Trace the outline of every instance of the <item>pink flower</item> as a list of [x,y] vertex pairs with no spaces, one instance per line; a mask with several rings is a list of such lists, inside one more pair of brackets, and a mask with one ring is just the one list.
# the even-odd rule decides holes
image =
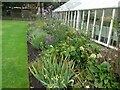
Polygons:
[[49,44],[50,40],[51,42],[53,37],[52,36],[47,36],[46,39],[46,44]]

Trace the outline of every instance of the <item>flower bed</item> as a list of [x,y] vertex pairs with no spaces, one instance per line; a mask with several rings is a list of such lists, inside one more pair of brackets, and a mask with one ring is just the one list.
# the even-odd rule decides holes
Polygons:
[[[35,53],[36,56],[32,61],[30,57],[29,60],[31,61],[29,65],[29,69],[32,74],[37,80],[36,82],[41,82],[37,84],[40,84],[46,88],[66,88],[70,87],[75,88],[120,88],[120,85],[119,80],[117,80],[115,76],[113,71],[112,71],[110,62],[108,62],[107,58],[101,54],[101,50],[100,47],[91,41],[90,41],[88,37],[81,33],[74,30],[74,29],[67,26],[58,21],[54,20],[53,20],[43,19],[45,20],[38,21],[31,24],[30,24],[27,37],[28,41],[37,52],[38,53]],[[30,50],[28,54],[35,51]],[[35,88],[35,84],[33,87]]]

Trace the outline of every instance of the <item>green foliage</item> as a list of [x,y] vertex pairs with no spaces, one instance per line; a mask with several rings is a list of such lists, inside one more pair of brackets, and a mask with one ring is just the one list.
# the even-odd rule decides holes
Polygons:
[[52,41],[50,42],[53,46],[54,45],[59,42],[65,40],[66,36],[66,31],[70,29],[59,21],[55,20],[50,20],[46,19],[46,24],[43,28],[48,34],[54,37]]
[[[46,33],[46,35],[43,40],[41,40],[43,37],[38,36],[40,41],[45,42],[41,44],[35,39],[37,38],[34,39],[38,44],[35,45],[41,45],[42,52],[40,54],[41,58],[39,59],[43,61],[41,61],[36,63],[37,65],[33,66],[35,65],[30,66],[30,69],[34,76],[43,83],[46,87],[50,87],[50,86],[55,88],[62,87],[67,87],[71,78],[69,78],[70,80],[68,80],[61,85],[60,83],[58,86],[58,81],[57,83],[56,79],[54,83],[52,79],[57,76],[54,76],[56,75],[60,77],[58,71],[54,72],[54,69],[57,70],[57,67],[62,67],[65,65],[64,70],[66,70],[67,69],[67,65],[69,62],[73,62],[75,67],[67,70],[74,71],[75,76],[74,79],[72,78],[72,82],[74,80],[74,84],[71,86],[81,88],[81,87],[88,88],[88,87],[95,88],[119,88],[119,84],[120,83],[116,82],[115,77],[111,71],[111,66],[108,62],[104,60],[105,56],[100,53],[100,46],[90,41],[89,37],[84,34],[80,32],[76,32],[73,28],[68,27],[61,23],[60,21],[54,20],[45,19],[45,24],[41,27],[39,28],[43,29],[38,32],[41,33],[42,31]],[[46,81],[45,76],[47,72],[47,77],[49,77]],[[38,33],[36,30],[37,33],[33,34],[33,35],[37,36]],[[66,81],[65,77],[61,77],[63,78],[59,80],[61,80],[65,79]],[[60,73],[60,75],[64,75],[64,73]],[[63,70],[62,68],[59,68],[59,70]],[[43,63],[47,63],[48,64],[43,64]],[[51,73],[55,73],[54,75],[52,74]],[[38,66],[42,66],[41,68]],[[57,84],[52,84],[55,83]]]
[[36,63],[33,63],[29,68],[32,73],[41,83],[48,88],[67,88],[67,86],[73,86],[74,82],[74,62],[67,62],[68,57],[67,56],[65,61],[62,57],[58,63],[58,58],[56,56],[52,56],[52,55],[48,57],[41,57],[40,61]]
[[44,30],[43,32],[43,30],[38,28],[39,29],[33,30],[31,30],[28,35],[28,40],[35,48],[39,49],[40,47],[41,42],[42,43],[45,44],[47,32],[46,34]]
[[[82,42],[81,38],[76,38],[76,42],[75,43],[75,39],[71,39],[70,42],[68,39],[65,43],[65,41],[62,41],[53,46],[52,45],[47,46],[45,51],[43,51],[41,55],[43,56],[47,56],[45,55],[49,56],[53,54],[59,56],[63,55],[64,57],[69,56],[71,57],[69,58],[75,62],[75,67],[78,68],[82,68],[86,67],[88,57],[89,51],[87,51],[84,47],[84,51],[79,49],[81,48],[79,47],[83,47],[80,45],[84,45],[80,43]],[[50,47],[52,46],[52,48]],[[84,46],[85,48],[85,45]]]
[[120,88],[118,87],[119,83],[115,81],[114,76],[111,72],[110,74],[110,69],[109,71],[110,66],[108,62],[105,61],[100,64],[101,65],[91,66],[91,65],[88,67],[91,72],[93,73],[94,77],[93,81],[96,88]]
[[[55,45],[59,42],[65,40],[66,36],[67,33],[65,33],[68,29],[69,31],[69,28],[61,23],[61,22],[54,20],[42,19],[40,20],[42,21],[37,21],[29,24],[28,35],[28,41],[33,44],[33,45],[35,48],[39,48],[40,44],[40,42],[47,44],[50,44]],[[48,43],[45,43],[46,40],[47,42],[47,36],[49,39],[49,36],[52,37],[51,41],[50,39]],[[44,20],[47,22],[45,24],[43,21]]]
[[88,65],[86,69],[80,71],[79,70],[76,78],[76,82],[74,86],[75,88],[79,88],[84,87],[85,89],[88,85],[90,88],[108,88],[119,89],[120,87],[120,83],[118,82],[117,81],[115,78],[114,74],[111,73],[109,69],[110,66],[108,62],[104,61],[106,62],[102,62],[100,65],[94,64],[97,66],[92,65]]

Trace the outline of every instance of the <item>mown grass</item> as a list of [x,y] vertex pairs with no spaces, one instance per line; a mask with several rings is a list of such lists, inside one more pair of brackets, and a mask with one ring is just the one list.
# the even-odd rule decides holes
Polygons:
[[28,65],[27,56],[27,50],[26,37],[27,23],[29,22],[23,21],[17,21],[3,20],[2,23],[2,88],[27,88],[29,87],[28,72],[27,63]]
[[2,87],[2,20],[0,20],[0,90]]

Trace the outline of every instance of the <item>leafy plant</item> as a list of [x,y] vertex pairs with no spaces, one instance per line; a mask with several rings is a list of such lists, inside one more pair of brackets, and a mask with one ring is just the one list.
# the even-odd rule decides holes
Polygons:
[[99,65],[95,66],[89,66],[90,71],[93,72],[94,78],[94,84],[96,88],[118,88],[119,83],[115,81],[114,76],[111,72],[110,74],[110,69],[109,71],[110,66],[108,62],[105,61],[103,62]]
[[28,40],[35,48],[39,49],[40,48],[40,44],[43,43],[45,44],[46,38],[47,33],[41,29],[37,28],[39,29],[33,30],[31,31],[28,36]]
[[52,56],[52,55],[48,57],[41,57],[41,60],[39,62],[35,63],[32,64],[29,68],[31,72],[36,78],[37,79],[45,86],[48,88],[67,88],[67,86],[73,86],[74,82],[74,62],[70,61],[67,61],[68,57],[67,56],[65,61],[62,56],[62,58],[61,58],[59,62],[58,61],[57,57],[56,56]]
[[43,28],[43,30],[44,30],[48,33],[46,34],[50,34],[48,35],[55,37],[53,39],[50,43],[50,44],[54,45],[59,42],[65,40],[66,34],[66,32],[69,28],[63,24],[59,21],[55,20],[48,20],[47,19],[46,24]]

